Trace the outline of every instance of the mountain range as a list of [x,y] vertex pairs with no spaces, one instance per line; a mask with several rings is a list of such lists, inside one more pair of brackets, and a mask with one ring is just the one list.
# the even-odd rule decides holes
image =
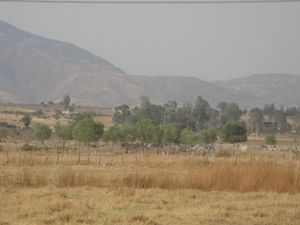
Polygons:
[[235,102],[245,108],[260,106],[268,102],[286,106],[300,105],[300,76],[288,74],[261,74],[248,76],[241,78],[224,81],[217,81],[209,82],[193,77],[167,76],[134,76],[130,75],[104,59],[70,43],[48,39],[22,30],[0,20],[0,102],[25,103],[38,103],[42,101],[60,101],[65,94],[69,94],[73,102],[80,105],[101,106],[113,106],[124,104],[137,105],[141,96],[147,96],[155,103],[164,103],[170,100],[175,100],[180,103],[193,102],[199,94],[213,106],[222,101]]

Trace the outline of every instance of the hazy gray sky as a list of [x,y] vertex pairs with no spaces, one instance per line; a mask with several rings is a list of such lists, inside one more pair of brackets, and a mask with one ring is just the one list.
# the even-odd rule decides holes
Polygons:
[[300,3],[295,3],[224,5],[85,5],[0,3],[0,19],[8,22],[27,31],[53,39],[71,42],[108,60],[128,73],[135,75],[169,75],[194,76],[207,80],[225,79],[259,73],[287,72],[300,75]]

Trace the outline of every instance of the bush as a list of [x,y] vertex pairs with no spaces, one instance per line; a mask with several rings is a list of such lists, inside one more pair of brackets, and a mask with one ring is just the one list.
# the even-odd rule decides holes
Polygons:
[[31,123],[32,117],[31,119],[30,115],[26,114],[22,119],[22,123],[23,122],[25,127],[29,127],[29,126]]
[[265,136],[265,140],[266,144],[271,145],[275,145],[277,143],[276,138],[274,134],[269,134]]
[[104,125],[101,123],[96,123],[91,117],[88,117],[81,119],[75,123],[74,127],[72,131],[72,135],[74,139],[80,142],[90,142],[97,141],[102,137],[104,130]]
[[36,111],[31,113],[32,116],[35,116],[40,117],[44,115],[43,111],[41,110],[43,109],[40,109],[36,110]]
[[24,144],[21,148],[22,151],[33,151],[34,149],[34,147],[28,144]]
[[48,125],[39,123],[40,124],[37,124],[35,129],[33,135],[36,139],[41,141],[43,144],[44,140],[50,139],[52,132],[52,131],[49,127]]
[[221,130],[220,135],[223,141],[232,143],[243,142],[247,140],[247,131],[246,127],[244,123],[236,122],[231,122],[224,125]]
[[213,129],[209,128],[204,130],[200,133],[200,138],[201,142],[205,143],[206,144],[213,143],[217,140],[217,136],[215,131]]

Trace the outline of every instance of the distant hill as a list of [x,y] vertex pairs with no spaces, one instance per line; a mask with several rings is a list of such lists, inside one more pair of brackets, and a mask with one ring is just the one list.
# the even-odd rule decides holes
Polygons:
[[[4,22],[0,20],[0,90],[6,92],[15,97],[18,101],[25,102],[35,102],[47,99],[58,99],[69,91],[76,92],[75,88],[84,88],[76,83],[79,76],[90,80],[90,85],[97,77],[125,76],[125,73],[105,60],[97,56],[92,54],[87,51],[68,43],[52,40],[28,33]],[[74,89],[69,86],[74,84]],[[86,86],[84,89],[90,88],[90,86]],[[84,90],[79,91],[84,92]]]
[[132,105],[138,104],[141,96],[146,95],[155,103],[163,103],[169,100],[175,100],[181,103],[195,100],[199,94],[214,105],[221,101],[236,102],[243,107],[262,105],[266,102],[273,102],[279,105],[300,105],[300,93],[297,89],[300,83],[300,77],[291,75],[280,74],[274,75],[257,75],[244,78],[226,81],[208,82],[192,77],[161,76],[159,77],[131,76],[104,59],[74,45],[69,43],[49,39],[23,31],[5,22],[0,20],[0,102],[38,103],[42,101],[58,101],[66,94],[70,95],[74,103],[83,105],[106,106],[113,106],[125,103]]
[[300,76],[296,75],[286,74],[260,74],[248,76],[241,78],[224,81],[215,82],[214,84],[224,88],[229,89],[246,94],[252,100],[246,103],[251,106],[260,106],[266,103],[273,103],[278,106],[282,105],[287,106],[300,106]]

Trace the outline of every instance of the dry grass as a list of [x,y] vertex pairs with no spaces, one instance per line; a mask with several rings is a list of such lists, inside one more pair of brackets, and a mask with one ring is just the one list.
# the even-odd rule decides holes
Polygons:
[[103,225],[107,224],[126,225],[208,225],[212,224],[219,225],[231,224],[242,225],[262,224],[271,225],[300,225],[300,209],[299,160],[298,156],[290,153],[273,153],[253,152],[223,157],[157,154],[153,152],[121,154],[118,147],[113,154],[106,152],[101,152],[101,160],[98,153],[81,152],[81,162],[77,164],[77,154],[61,153],[58,165],[56,152],[9,152],[10,161],[6,163],[6,152],[0,153],[0,224],[13,225],[63,225],[92,224]]
[[211,224],[218,225],[230,224],[247,225],[259,224],[296,225],[300,224],[300,210],[299,205],[300,199],[300,195],[279,194],[269,193],[250,193],[244,194],[225,192],[204,192],[193,190],[173,190],[151,189],[144,190],[140,189],[122,188],[89,188],[85,187],[69,188],[55,188],[51,187],[35,188],[6,188],[0,187],[0,224],[17,225],[23,224],[30,225],[62,225],[93,224],[102,225],[107,224],[130,225],[134,224],[143,225],[156,225],[160,224],[169,225],[195,225],[202,224],[207,225]]
[[159,176],[155,173],[140,172],[126,176],[123,181],[126,186],[137,188],[152,188],[175,189],[198,189],[204,191],[219,191],[242,192],[257,192],[261,191],[268,192],[281,192],[300,193],[300,185],[298,169],[294,164],[280,165],[274,165],[267,162],[255,163],[257,164],[244,163],[236,165],[231,162],[221,161],[207,166],[203,165],[189,169],[182,173],[174,172],[172,171],[159,173]]
[[152,153],[133,153],[127,154],[111,153],[98,153],[80,152],[81,160],[78,165],[78,156],[76,155],[51,153],[39,152],[20,153],[10,153],[9,160],[6,159],[7,153],[0,153],[0,160],[3,166],[0,172],[0,185],[5,186],[9,185],[31,187],[37,187],[51,185],[59,187],[95,186],[98,187],[124,187],[148,189],[155,188],[174,190],[181,189],[196,189],[204,191],[254,192],[300,193],[300,164],[297,157],[291,156],[286,156],[279,152],[277,156],[273,153],[267,157],[263,154],[259,153],[254,153],[229,157],[202,156],[166,155],[159,155]]

